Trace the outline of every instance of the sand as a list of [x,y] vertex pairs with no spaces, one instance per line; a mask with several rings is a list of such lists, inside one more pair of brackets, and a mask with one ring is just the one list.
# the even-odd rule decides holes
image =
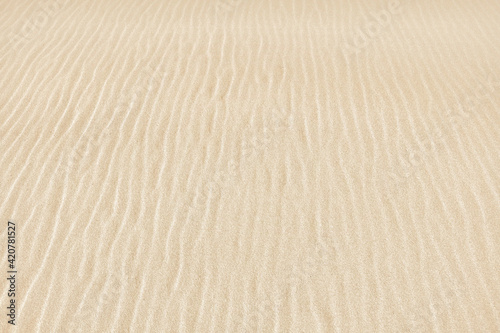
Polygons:
[[[492,0],[375,0],[216,0],[150,1],[129,0],[0,0],[0,213],[2,224],[1,332],[500,332],[500,2]],[[10,296],[8,240],[15,240],[15,297]],[[10,301],[15,301],[15,325],[9,324]],[[9,220],[16,235],[9,238]]]

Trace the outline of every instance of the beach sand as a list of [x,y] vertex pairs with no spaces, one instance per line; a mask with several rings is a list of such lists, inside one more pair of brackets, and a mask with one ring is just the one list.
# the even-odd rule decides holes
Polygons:
[[[2,222],[1,253],[1,332],[477,332],[500,332],[500,2],[493,0],[402,0],[398,1],[324,0],[190,0],[176,1],[102,0],[0,0],[0,214]],[[10,295],[10,263],[15,271],[15,296]],[[15,260],[8,256],[8,240],[14,239]],[[15,302],[13,326],[9,315],[11,300]]]

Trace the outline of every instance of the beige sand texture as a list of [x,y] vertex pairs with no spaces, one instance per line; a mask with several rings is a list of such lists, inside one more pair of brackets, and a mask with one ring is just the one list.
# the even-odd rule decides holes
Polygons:
[[[1,307],[0,332],[305,332],[500,332],[500,2],[496,0],[177,0],[0,0],[0,127]],[[16,224],[16,326],[8,324],[7,222]]]

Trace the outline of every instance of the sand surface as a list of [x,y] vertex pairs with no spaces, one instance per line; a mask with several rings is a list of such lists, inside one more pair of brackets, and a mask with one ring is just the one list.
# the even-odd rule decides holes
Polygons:
[[[1,332],[368,332],[500,332],[500,2],[495,0],[279,0],[148,0],[0,0],[0,249]],[[8,237],[8,220],[15,224],[16,326],[9,324]]]

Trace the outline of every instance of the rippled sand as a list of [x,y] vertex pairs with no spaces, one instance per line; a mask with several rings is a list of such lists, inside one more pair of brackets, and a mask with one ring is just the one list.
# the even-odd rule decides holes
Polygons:
[[17,304],[16,327],[7,324],[8,280],[1,278],[2,332],[500,332],[500,2],[493,0],[402,0],[398,1],[324,0],[187,0],[177,1],[101,0],[0,0],[0,215],[2,220],[1,267],[7,277],[7,220],[16,222]]

